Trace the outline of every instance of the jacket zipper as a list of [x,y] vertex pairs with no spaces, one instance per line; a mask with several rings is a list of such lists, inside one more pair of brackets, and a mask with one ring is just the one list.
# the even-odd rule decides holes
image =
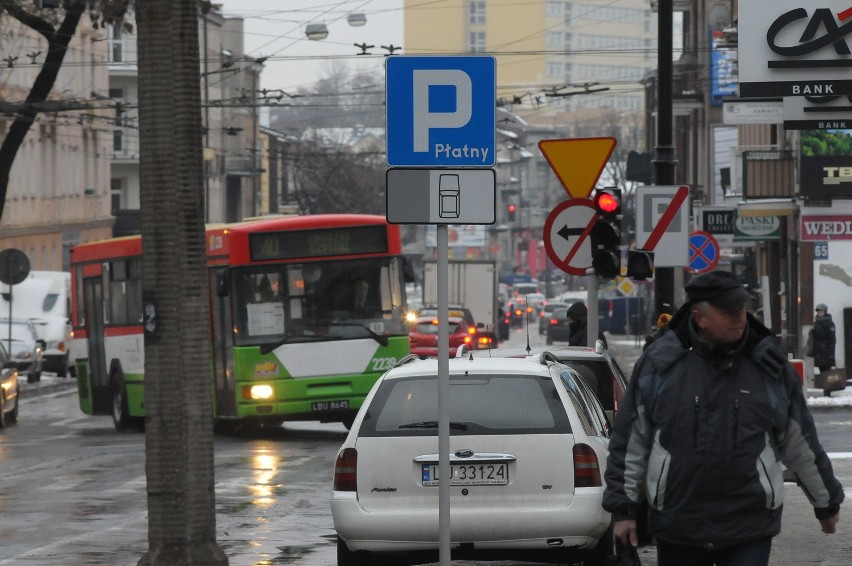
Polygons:
[[699,413],[700,397],[696,395],[694,399],[694,412],[693,435],[693,449],[697,448],[697,444],[699,423]]
[[736,449],[737,445],[738,420],[739,408],[739,400],[735,398],[734,407],[734,411],[733,434],[733,448]]

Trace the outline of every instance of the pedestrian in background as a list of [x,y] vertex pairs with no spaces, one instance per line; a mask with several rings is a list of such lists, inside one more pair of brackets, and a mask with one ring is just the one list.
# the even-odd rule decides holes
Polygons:
[[643,346],[643,352],[653,342],[662,336],[668,328],[668,325],[672,318],[670,314],[666,313],[662,313],[658,318],[656,323],[651,332],[645,339],[645,343]]
[[649,528],[657,540],[658,566],[767,566],[773,537],[780,532],[784,490],[782,463],[795,475],[810,501],[824,533],[835,533],[844,492],[819,441],[796,373],[772,335],[746,308],[752,297],[732,273],[716,271],[694,278],[685,287],[688,300],[674,315],[665,334],[649,346],[636,363],[610,441],[603,507],[613,514],[615,537],[624,543],[638,544],[636,520],[643,499],[650,507]]
[[[569,306],[566,313],[568,319],[570,332],[569,341],[569,346],[582,346],[593,347],[595,344],[588,344],[588,322],[587,324],[588,313],[586,305],[582,301],[578,301]],[[598,332],[598,339],[602,341],[605,348],[607,347],[607,342],[603,332]]]
[[831,315],[827,313],[827,305],[823,304],[818,304],[815,308],[816,314],[812,331],[814,366],[820,369],[820,373],[826,372],[835,366],[835,353],[836,345],[835,326]]

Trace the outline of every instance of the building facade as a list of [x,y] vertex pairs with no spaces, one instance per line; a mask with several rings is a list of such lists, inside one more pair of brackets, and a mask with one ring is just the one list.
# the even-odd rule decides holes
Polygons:
[[[84,16],[70,45],[45,109],[53,109],[38,113],[13,161],[3,216],[0,222],[0,249],[16,248],[26,253],[32,270],[67,270],[69,266],[69,249],[78,243],[110,236],[113,220],[110,214],[109,166],[110,114],[93,100],[92,93],[107,89],[107,45],[103,31],[95,29]],[[0,117],[0,139],[4,139],[15,117],[14,106],[23,104],[43,64],[48,45],[41,36],[10,17],[4,16],[0,37],[0,50],[4,62],[0,67],[0,98],[7,110]]]
[[[205,196],[207,222],[231,222],[262,213],[261,188],[261,167],[262,143],[259,137],[258,100],[259,80],[263,65],[245,56],[243,45],[243,19],[223,17],[216,4],[211,4],[210,9],[199,17],[202,117],[204,132]],[[110,182],[111,212],[116,216],[116,235],[139,232],[139,213],[141,184],[139,174],[138,79],[136,46],[137,36],[118,25],[109,28],[109,85],[104,97],[113,103],[115,120],[111,133],[112,169]],[[135,28],[132,12],[126,18]]]

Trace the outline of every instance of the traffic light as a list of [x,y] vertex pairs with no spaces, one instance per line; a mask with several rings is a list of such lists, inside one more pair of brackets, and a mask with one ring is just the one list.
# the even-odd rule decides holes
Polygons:
[[507,207],[507,222],[514,222],[516,217],[517,205],[513,203],[509,203]]
[[642,250],[631,250],[628,252],[627,265],[627,276],[633,279],[639,280],[643,280],[653,276],[654,262],[654,256],[653,252]]
[[620,227],[621,213],[621,189],[606,188],[597,190],[593,199],[597,219],[590,233],[590,238],[592,249],[592,265],[597,275],[603,278],[612,278],[620,275],[621,257],[620,253],[621,235]]

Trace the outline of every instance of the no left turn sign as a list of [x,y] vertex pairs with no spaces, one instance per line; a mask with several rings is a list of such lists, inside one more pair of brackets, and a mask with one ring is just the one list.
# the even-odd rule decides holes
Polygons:
[[585,275],[592,264],[592,254],[589,236],[595,221],[596,211],[591,200],[578,198],[565,201],[555,207],[548,216],[543,231],[544,246],[548,256],[555,266],[566,273],[574,275]]

